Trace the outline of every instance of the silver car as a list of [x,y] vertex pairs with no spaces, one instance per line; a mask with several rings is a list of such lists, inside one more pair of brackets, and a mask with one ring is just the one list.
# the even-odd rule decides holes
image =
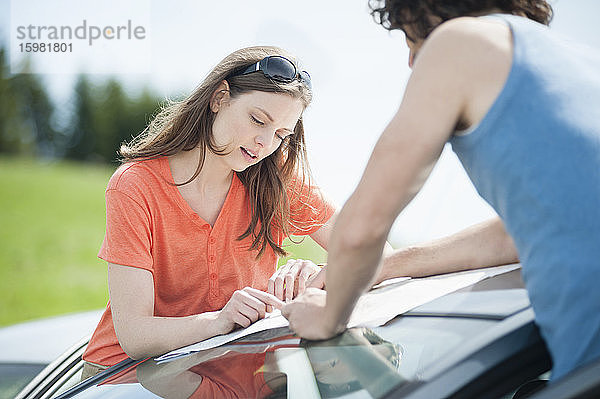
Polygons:
[[187,355],[164,362],[151,358],[136,361],[128,359],[81,383],[81,355],[88,341],[82,340],[45,369],[17,395],[18,399],[45,398],[105,398],[207,397],[322,398],[338,397],[351,398],[525,398],[583,398],[600,397],[600,361],[576,371],[557,384],[547,386],[546,382],[551,366],[549,355],[534,323],[534,316],[518,270],[483,281],[437,299],[395,318],[381,327],[350,329],[342,335],[326,341],[305,341],[298,338],[285,327],[248,336],[221,347]]

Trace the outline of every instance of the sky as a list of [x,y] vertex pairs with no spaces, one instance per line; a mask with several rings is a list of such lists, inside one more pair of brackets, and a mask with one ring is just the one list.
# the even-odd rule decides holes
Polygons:
[[[44,82],[59,107],[68,107],[76,73],[89,73],[92,79],[103,80],[112,75],[121,80],[133,94],[148,86],[161,97],[177,98],[189,94],[216,63],[233,50],[252,45],[277,45],[294,53],[313,77],[314,100],[304,116],[310,165],[317,184],[341,207],[357,185],[375,142],[398,108],[410,71],[407,64],[408,51],[401,32],[388,32],[371,20],[366,0],[306,1],[272,0],[254,1],[234,0],[215,2],[192,0],[159,1],[151,0],[106,0],[102,2],[66,0],[0,0],[0,39],[10,50],[13,72],[17,72],[22,55],[18,45],[28,40],[18,38],[18,26],[80,26],[86,20],[86,27],[112,28],[109,33],[115,34],[117,24],[143,28],[143,39],[95,40],[91,44],[80,40],[70,54],[39,54],[40,58],[33,61],[34,72],[41,73]],[[446,148],[422,191],[396,220],[389,240],[398,247],[443,236],[493,216],[494,212],[477,194],[450,148]],[[600,27],[597,21],[600,10],[599,0],[554,0],[555,17],[551,28],[600,50]]]

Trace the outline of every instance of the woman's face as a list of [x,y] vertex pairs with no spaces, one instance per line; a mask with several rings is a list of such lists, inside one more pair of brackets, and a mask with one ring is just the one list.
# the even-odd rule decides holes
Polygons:
[[287,136],[294,134],[294,129],[304,110],[304,106],[301,100],[286,94],[257,91],[252,91],[233,98],[228,97],[220,105],[216,113],[212,132],[216,145],[225,147],[227,154],[222,158],[233,171],[242,171],[273,153]]

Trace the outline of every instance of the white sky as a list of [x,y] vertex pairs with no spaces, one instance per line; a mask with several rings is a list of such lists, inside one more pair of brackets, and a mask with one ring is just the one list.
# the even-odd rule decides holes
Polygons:
[[[149,85],[160,97],[187,95],[217,62],[233,50],[250,45],[265,44],[281,46],[296,54],[312,76],[315,100],[304,116],[311,166],[318,184],[340,205],[348,198],[360,178],[375,141],[397,109],[410,72],[407,66],[407,52],[402,33],[389,33],[372,21],[367,8],[367,1],[265,0],[258,2],[235,0],[212,2],[193,0],[158,1],[148,0],[106,0],[102,2],[66,0],[13,0],[11,17],[11,2],[0,0],[0,40],[6,44],[12,37],[15,52],[16,25],[28,24],[51,25],[80,25],[83,19],[100,26],[126,23],[128,19],[146,27],[147,41],[135,43],[98,41],[92,47],[64,56],[59,73],[44,74],[44,81],[60,106],[67,106],[76,72],[109,71],[123,81],[132,92]],[[492,211],[477,195],[454,155],[447,148],[424,189],[397,220],[390,238],[393,243],[412,243],[448,234],[493,215]],[[600,3],[596,0],[556,0],[551,2],[555,9],[554,29],[600,49],[600,27],[596,20],[600,14]],[[60,55],[43,59],[34,66],[46,72]],[[93,74],[93,79],[106,79],[108,74]]]

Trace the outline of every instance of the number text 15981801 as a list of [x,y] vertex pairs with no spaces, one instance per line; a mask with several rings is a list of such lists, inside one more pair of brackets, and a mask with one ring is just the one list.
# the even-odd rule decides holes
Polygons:
[[44,52],[53,53],[51,52],[59,53],[72,52],[72,43],[56,42],[57,43],[44,42],[40,43],[35,42],[31,43],[20,43],[19,46],[21,52]]

